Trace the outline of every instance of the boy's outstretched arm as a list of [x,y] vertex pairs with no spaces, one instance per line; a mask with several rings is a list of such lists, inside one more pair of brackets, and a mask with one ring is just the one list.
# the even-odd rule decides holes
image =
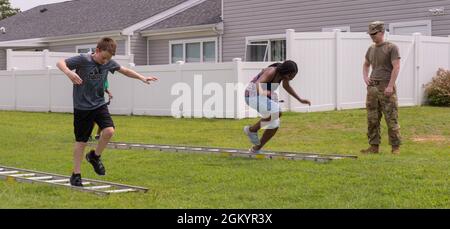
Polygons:
[[56,66],[73,82],[73,84],[77,85],[81,85],[83,81],[82,80],[78,75],[78,74],[72,71],[68,68],[64,59],[58,61]]
[[138,79],[147,84],[150,84],[151,81],[155,81],[159,80],[157,78],[152,76],[146,77],[145,77],[142,75],[131,69],[124,67],[119,67],[121,68],[117,71],[124,75],[131,78]]

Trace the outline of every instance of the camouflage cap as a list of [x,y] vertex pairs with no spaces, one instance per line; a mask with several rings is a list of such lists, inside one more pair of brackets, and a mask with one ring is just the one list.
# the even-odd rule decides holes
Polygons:
[[378,32],[383,32],[385,31],[385,27],[384,22],[380,21],[374,21],[369,24],[369,27],[368,34],[374,34]]

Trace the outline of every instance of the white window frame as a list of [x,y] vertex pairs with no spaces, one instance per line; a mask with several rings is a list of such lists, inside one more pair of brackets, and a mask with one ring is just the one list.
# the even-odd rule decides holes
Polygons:
[[271,41],[278,40],[286,40],[286,34],[274,34],[270,35],[252,36],[245,37],[245,61],[249,61],[246,59],[247,57],[247,48],[251,41],[252,42],[257,42],[268,41],[267,50],[266,49],[267,57],[267,62],[271,62],[272,61],[271,46]]
[[337,26],[335,27],[328,27],[322,28],[322,32],[332,32],[336,29],[338,29],[342,32],[351,32],[350,27],[351,26]]
[[85,49],[89,48],[91,51],[94,50],[94,53],[97,46],[96,44],[90,44],[88,45],[80,45],[76,46],[75,51],[75,53],[79,53],[78,50],[81,49]]
[[[215,38],[201,38],[195,39],[175,40],[170,40],[169,43],[169,64],[175,64],[177,63],[172,63],[172,45],[181,44],[183,45],[183,60],[186,64],[186,44],[191,43],[200,43],[200,62],[194,62],[197,63],[217,63],[218,61],[218,39],[214,37]],[[204,62],[203,53],[203,43],[205,43],[206,42],[215,42],[215,61],[213,62]]]
[[431,36],[432,34],[432,24],[431,20],[419,20],[417,21],[399,22],[389,24],[389,30],[390,34],[395,34],[395,28],[398,27],[402,27],[417,26],[421,26],[425,25],[427,28],[427,30],[428,34],[421,34],[427,36]]

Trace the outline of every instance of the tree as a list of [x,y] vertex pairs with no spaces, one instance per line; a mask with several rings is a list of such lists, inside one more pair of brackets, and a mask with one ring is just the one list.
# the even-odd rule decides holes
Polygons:
[[14,15],[20,12],[20,9],[16,8],[12,8],[10,3],[9,0],[0,0],[0,20],[2,20],[6,18]]

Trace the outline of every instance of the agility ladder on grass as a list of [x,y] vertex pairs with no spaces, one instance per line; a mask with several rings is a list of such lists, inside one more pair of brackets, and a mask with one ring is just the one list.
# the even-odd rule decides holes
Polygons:
[[[347,158],[356,159],[358,156],[350,155],[324,154],[310,153],[289,152],[275,151],[263,151],[263,153],[249,153],[248,150],[236,149],[228,148],[206,147],[185,146],[173,145],[144,144],[125,143],[114,142],[108,143],[108,148],[121,149],[135,149],[154,150],[166,152],[175,152],[198,153],[204,153],[219,154],[224,156],[239,157],[262,159],[269,159],[292,160],[306,160],[318,162],[328,162],[332,160],[335,160]],[[95,145],[95,143],[90,143],[91,146]]]
[[71,186],[69,181],[70,177],[66,176],[30,170],[8,167],[0,165],[0,178],[7,181],[12,181],[32,183],[38,183],[50,185],[63,187],[67,187],[72,189],[85,192],[89,192],[102,195],[107,195],[115,193],[144,192],[148,192],[147,188],[126,185],[109,182],[83,178],[83,187]]

